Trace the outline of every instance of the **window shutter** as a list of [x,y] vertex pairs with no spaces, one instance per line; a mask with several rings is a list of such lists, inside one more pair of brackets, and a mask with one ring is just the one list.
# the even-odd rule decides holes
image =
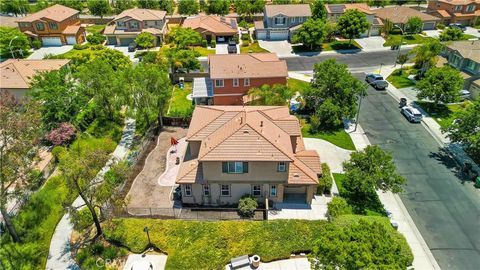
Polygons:
[[248,162],[243,162],[243,173],[248,173]]
[[222,173],[227,173],[228,171],[228,163],[226,162],[222,162]]

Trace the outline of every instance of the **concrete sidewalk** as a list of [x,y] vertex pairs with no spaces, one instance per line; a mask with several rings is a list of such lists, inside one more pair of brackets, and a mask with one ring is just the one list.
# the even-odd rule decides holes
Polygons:
[[[433,255],[409,214],[399,196],[390,192],[377,191],[380,200],[386,209],[392,213],[392,219],[399,223],[398,231],[404,235],[411,249],[414,256],[413,267],[416,269],[428,270],[429,269],[435,270],[440,268]],[[357,126],[357,130],[353,131],[355,125],[351,125],[346,130],[350,135],[358,151],[361,150],[371,144],[363,129],[360,125]]]

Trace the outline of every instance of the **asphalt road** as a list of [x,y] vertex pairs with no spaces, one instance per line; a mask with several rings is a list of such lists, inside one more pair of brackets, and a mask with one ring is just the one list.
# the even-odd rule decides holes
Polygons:
[[[397,103],[386,91],[377,91],[369,87],[368,96],[363,99],[359,121],[371,143],[375,144],[392,153],[400,174],[407,178],[407,184],[404,192],[400,196],[415,223],[442,269],[476,270],[480,268],[480,192],[472,187],[470,183],[461,184],[454,161],[442,151],[441,147],[421,124],[411,124],[400,114]],[[360,79],[364,80],[364,74],[354,74]]]

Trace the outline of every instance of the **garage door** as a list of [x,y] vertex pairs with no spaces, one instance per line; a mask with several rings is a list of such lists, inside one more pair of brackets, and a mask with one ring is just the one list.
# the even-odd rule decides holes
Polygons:
[[76,41],[76,37],[74,36],[67,36],[66,40],[68,45],[73,45],[77,43]]
[[134,42],[135,39],[133,38],[120,38],[120,44],[118,45],[123,46],[127,46],[131,43]]
[[42,41],[43,46],[62,46],[62,43],[60,37],[44,37],[43,36]]
[[262,40],[266,39],[266,31],[260,31],[256,30],[256,36],[258,40]]
[[380,28],[371,28],[370,32],[370,36],[379,36],[380,34]]
[[434,30],[435,28],[435,22],[425,22],[423,25],[423,30]]
[[268,39],[271,40],[287,40],[289,35],[289,31],[287,30],[270,30]]

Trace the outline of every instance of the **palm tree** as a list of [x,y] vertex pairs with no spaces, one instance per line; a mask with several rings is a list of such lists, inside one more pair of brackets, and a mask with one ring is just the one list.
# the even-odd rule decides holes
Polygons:
[[415,47],[412,51],[415,55],[414,60],[416,65],[421,67],[420,70],[420,74],[422,75],[432,66],[437,62],[437,57],[441,50],[443,46],[438,40],[432,40],[427,42],[420,46]]
[[258,88],[256,87],[252,88],[248,91],[248,95],[252,101],[251,100],[251,105],[276,105],[280,106],[283,105],[287,105],[290,99],[293,95],[293,90],[284,85],[280,84],[275,84],[272,86],[266,84]]
[[403,70],[403,66],[408,60],[408,54],[400,54],[398,57],[397,63],[398,61],[399,65],[400,63],[401,65],[400,69]]

